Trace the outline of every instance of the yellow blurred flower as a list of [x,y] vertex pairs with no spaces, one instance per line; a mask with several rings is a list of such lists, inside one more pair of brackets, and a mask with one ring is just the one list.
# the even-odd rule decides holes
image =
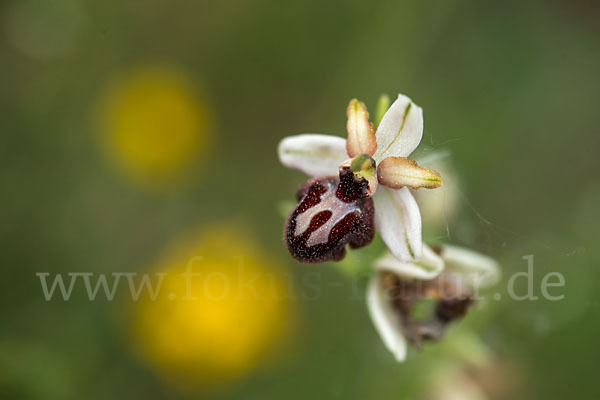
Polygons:
[[141,355],[159,374],[178,389],[185,391],[212,388],[226,384],[248,372],[279,352],[289,336],[293,313],[281,268],[249,241],[249,237],[232,227],[213,229],[197,239],[179,246],[170,252],[158,265],[157,272],[166,273],[158,295],[153,301],[149,295],[137,302],[134,320],[134,339]]
[[137,181],[155,186],[163,184],[177,177],[195,159],[204,159],[209,153],[213,137],[213,128],[212,117],[205,100],[196,93],[193,83],[177,70],[161,67],[145,67],[133,71],[111,83],[102,96],[99,109],[99,122],[109,155],[123,171]]

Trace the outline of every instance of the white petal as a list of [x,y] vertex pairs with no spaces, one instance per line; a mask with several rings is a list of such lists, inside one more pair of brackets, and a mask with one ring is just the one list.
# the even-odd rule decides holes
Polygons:
[[375,269],[388,271],[401,276],[414,279],[427,280],[435,278],[444,268],[444,262],[428,245],[423,245],[423,250],[422,255],[419,261],[410,263],[402,262],[389,253],[375,261]]
[[395,357],[397,361],[405,361],[407,349],[407,344],[402,332],[402,328],[400,320],[397,314],[393,309],[389,297],[386,295],[380,275],[376,274],[371,280],[368,287],[367,296],[367,304],[370,315],[374,325],[385,345]]
[[441,248],[441,256],[445,263],[446,271],[460,274],[470,285],[477,285],[481,288],[487,287],[493,285],[499,280],[500,274],[499,264],[493,259],[480,253],[468,249],[445,244]]
[[287,167],[298,169],[312,176],[317,176],[338,175],[338,171],[339,165],[347,159],[346,148],[346,140],[340,137],[328,135],[316,134],[302,134],[284,138],[278,145],[278,153],[280,161]]
[[398,259],[403,262],[417,261],[421,256],[422,252],[421,222],[421,218],[418,206],[409,189],[405,187],[398,190],[394,190],[381,185],[373,197],[375,208],[375,220],[377,229],[391,253]]
[[422,109],[411,101],[408,97],[400,94],[397,99],[391,106],[385,114],[377,129],[376,135],[377,145],[377,150],[373,158],[378,162],[389,156],[406,157],[411,154],[421,141],[423,130],[423,116]]

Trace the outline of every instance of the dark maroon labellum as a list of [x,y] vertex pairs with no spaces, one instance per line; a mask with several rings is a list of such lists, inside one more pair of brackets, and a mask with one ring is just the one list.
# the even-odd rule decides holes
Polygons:
[[347,168],[341,168],[339,178],[334,176],[316,178],[305,183],[297,193],[298,204],[291,213],[285,225],[284,238],[287,247],[291,255],[299,261],[307,263],[315,263],[327,261],[340,261],[345,255],[345,247],[348,243],[351,248],[359,248],[371,242],[374,236],[374,212],[373,201],[367,194],[367,181],[363,179],[356,179],[353,173]]

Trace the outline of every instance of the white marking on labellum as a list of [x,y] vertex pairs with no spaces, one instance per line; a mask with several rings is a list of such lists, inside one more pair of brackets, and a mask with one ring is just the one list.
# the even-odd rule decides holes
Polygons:
[[306,243],[308,247],[328,242],[331,230],[346,216],[354,212],[361,213],[361,209],[356,202],[345,202],[336,197],[336,187],[330,186],[327,191],[320,196],[321,201],[301,214],[297,214],[296,221],[295,236],[300,236],[308,229],[314,216],[324,211],[329,211],[332,213],[329,219],[315,231],[311,233]]

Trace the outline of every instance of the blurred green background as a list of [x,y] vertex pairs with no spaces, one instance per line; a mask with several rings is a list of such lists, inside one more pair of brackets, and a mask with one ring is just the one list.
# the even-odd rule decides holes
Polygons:
[[[365,283],[333,265],[303,265],[293,262],[282,245],[280,202],[290,200],[305,177],[278,164],[276,145],[282,137],[307,131],[344,135],[346,102],[356,96],[373,109],[380,93],[405,93],[424,109],[425,132],[420,154],[447,149],[460,184],[455,218],[425,227],[426,237],[463,245],[491,255],[502,263],[504,278],[497,291],[504,294],[509,274],[527,269],[523,255],[535,255],[534,287],[537,296],[544,273],[560,271],[567,284],[551,292],[566,295],[562,301],[494,301],[465,318],[490,351],[492,361],[474,377],[489,399],[594,399],[600,395],[596,366],[600,357],[600,305],[594,290],[600,257],[597,245],[600,197],[598,113],[600,86],[600,5],[592,0],[479,1],[475,0],[419,1],[182,1],[7,0],[0,2],[0,266],[0,399],[214,398],[235,399],[326,398],[369,399],[432,399],[426,392],[441,383],[430,377],[441,362],[458,363],[440,344],[409,352],[409,361],[398,365],[385,349],[370,322],[362,293]],[[152,272],[178,242],[233,224],[222,243],[186,253],[215,252],[222,256],[252,253],[258,267],[281,276],[289,293],[282,309],[258,310],[265,319],[252,334],[245,327],[256,317],[233,306],[239,329],[229,330],[223,346],[254,334],[261,345],[242,344],[253,355],[239,365],[211,375],[216,357],[199,361],[185,351],[175,358],[148,355],[161,347],[144,343],[148,336],[173,344],[156,333],[168,323],[156,310],[155,327],[135,325],[142,306],[121,289],[114,300],[89,300],[80,280],[68,302],[57,296],[46,302],[37,273],[100,272]],[[364,264],[378,253],[371,248],[354,257]],[[189,335],[178,344],[194,347],[205,338]],[[285,320],[288,328],[276,331],[265,328]],[[163,301],[167,313],[182,303]],[[527,288],[519,281],[519,294]]]

